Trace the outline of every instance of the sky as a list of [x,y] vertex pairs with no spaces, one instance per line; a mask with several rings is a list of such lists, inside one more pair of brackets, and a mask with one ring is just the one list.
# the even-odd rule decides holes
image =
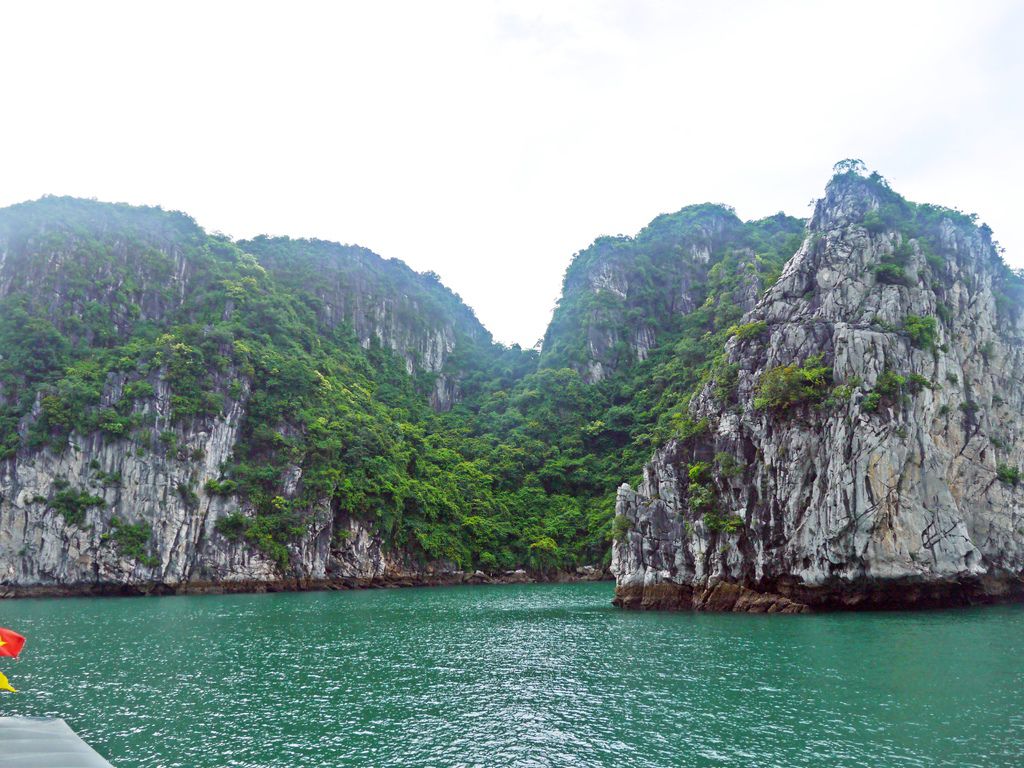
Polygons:
[[958,207],[990,224],[1013,266],[1024,266],[1024,231],[1019,184],[1024,175],[1024,2],[772,2],[537,1],[407,2],[129,2],[24,0],[0,4],[0,207],[50,193],[183,209],[207,229],[244,239],[262,233],[357,243],[422,271],[433,270],[470,305],[499,342],[532,347],[544,333],[571,256],[603,234],[634,234],[658,214],[706,201],[732,204],[744,220],[780,212],[806,217],[839,159],[859,157],[909,199]]

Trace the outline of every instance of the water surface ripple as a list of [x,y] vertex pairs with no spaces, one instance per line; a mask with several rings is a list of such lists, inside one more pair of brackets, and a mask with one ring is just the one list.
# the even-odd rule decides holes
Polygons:
[[765,616],[625,613],[610,607],[610,583],[419,589],[356,592],[120,599],[29,600],[0,603],[0,622],[29,636],[23,660],[0,664],[21,692],[0,698],[0,713],[62,716],[119,768],[265,766],[651,766],[1024,766],[1024,608],[1006,607],[937,612]]

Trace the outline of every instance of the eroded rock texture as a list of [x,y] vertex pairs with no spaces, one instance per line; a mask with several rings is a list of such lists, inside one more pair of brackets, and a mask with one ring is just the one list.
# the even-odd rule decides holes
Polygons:
[[[325,502],[309,511],[303,533],[288,545],[287,571],[246,537],[226,535],[216,523],[233,514],[253,519],[253,505],[236,494],[210,492],[238,445],[251,398],[251,374],[231,366],[212,377],[211,389],[224,400],[216,415],[176,420],[166,365],[154,365],[142,379],[115,372],[104,375],[98,407],[112,409],[117,403],[132,402],[126,414],[153,429],[119,439],[115,431],[72,432],[60,443],[25,440],[44,410],[44,388],[15,427],[24,444],[0,458],[0,595],[200,589],[254,589],[329,581],[384,581],[459,577],[449,563],[418,563],[389,547],[368,521],[355,519]],[[218,259],[209,252],[211,240],[185,215],[65,199],[56,215],[43,204],[25,204],[16,216],[0,221],[0,297],[8,314],[22,306],[39,307],[73,345],[102,350],[117,340],[125,341],[140,324],[165,325],[172,318],[187,318],[187,299],[208,290]],[[437,374],[432,402],[441,411],[459,398],[458,374],[448,360],[458,345],[490,344],[490,337],[469,310],[432,275],[419,275],[400,262],[385,260],[362,248],[312,241],[261,238],[246,245],[265,262],[251,269],[275,271],[290,289],[312,295],[325,326],[346,325],[364,348],[376,343],[401,357],[409,374]],[[131,547],[117,537],[118,526],[137,526],[146,533],[144,546]],[[25,395],[0,380],[0,412]],[[303,471],[294,465],[284,483],[284,497],[294,497]],[[103,322],[81,323],[82,315],[99,317]],[[226,317],[234,310],[231,300],[223,310]],[[126,398],[128,385],[141,394]],[[30,355],[26,365],[44,365]]]
[[[692,400],[687,434],[656,451],[636,492],[623,485],[616,505],[624,533],[612,547],[617,605],[634,608],[707,609],[792,612],[811,607],[879,607],[949,605],[1020,597],[1024,591],[1024,491],[1012,474],[1024,461],[1024,322],[1012,293],[1014,280],[997,254],[988,231],[959,215],[926,206],[907,207],[880,182],[849,175],[835,179],[817,206],[803,245],[746,319],[748,326],[729,341],[718,375]],[[817,383],[800,380],[799,369],[825,368]],[[791,365],[789,378],[778,373]]]
[[[562,295],[543,341],[542,364],[549,367],[571,366],[589,383],[600,382],[627,371],[634,364],[646,360],[654,349],[678,330],[678,321],[698,308],[704,300],[710,272],[728,251],[742,261],[751,252],[748,247],[753,233],[773,233],[781,238],[799,234],[804,222],[780,214],[755,222],[742,222],[730,207],[703,203],[657,217],[634,237],[600,237],[588,248],[575,255],[565,275]],[[742,288],[752,288],[755,298],[761,288],[756,268]]]

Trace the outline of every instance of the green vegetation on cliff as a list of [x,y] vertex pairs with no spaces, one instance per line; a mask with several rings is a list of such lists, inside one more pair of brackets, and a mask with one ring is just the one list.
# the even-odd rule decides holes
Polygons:
[[[574,259],[544,354],[494,345],[471,311],[432,274],[422,275],[356,247],[313,241],[263,237],[239,243],[204,232],[183,214],[64,198],[48,198],[0,211],[0,234],[8,253],[7,274],[18,278],[0,298],[0,449],[9,460],[23,450],[77,451],[84,440],[126,441],[134,452],[198,463],[205,458],[189,447],[189,435],[229,416],[243,414],[233,456],[204,488],[182,482],[176,492],[186,507],[197,508],[204,496],[238,499],[241,508],[218,521],[217,530],[232,540],[246,539],[288,569],[291,543],[321,514],[367,520],[391,547],[424,558],[486,569],[563,568],[604,560],[612,530],[614,487],[635,477],[654,444],[684,427],[686,402],[698,382],[717,376],[727,397],[729,372],[715,366],[722,344],[743,312],[742,302],[771,282],[800,240],[802,222],[781,215],[746,225],[722,206],[697,206],[657,219],[635,238],[601,239]],[[588,384],[579,341],[602,322],[636,324],[660,316],[642,361],[626,341],[612,377]],[[146,560],[147,529],[118,521],[109,533],[125,553]],[[626,297],[587,287],[585,273],[628,271]],[[83,524],[85,507],[103,500],[78,493],[52,501],[72,524]],[[460,400],[440,413],[428,402],[439,375],[457,382]],[[452,349],[440,369],[430,355],[438,338]]]
[[[803,239],[805,222],[781,215],[744,223],[728,207],[704,204],[659,217],[635,237],[603,237],[573,258],[542,352],[497,346],[467,307],[432,274],[422,275],[361,248],[311,240],[260,237],[243,243],[206,233],[184,214],[64,198],[46,198],[0,211],[0,276],[0,460],[38,451],[88,451],[115,442],[138,455],[200,465],[206,458],[189,437],[226,421],[238,426],[238,439],[215,479],[182,481],[173,492],[192,511],[216,498],[229,504],[214,528],[229,541],[248,541],[288,571],[295,541],[328,516],[343,539],[348,519],[368,521],[389,547],[417,558],[494,571],[524,566],[544,570],[601,562],[626,523],[613,520],[615,487],[636,478],[652,450],[670,438],[694,436],[708,427],[690,415],[690,400],[705,385],[724,407],[734,406],[740,371],[724,356],[725,345],[761,345],[773,330],[767,321],[743,323],[744,313],[776,279]],[[856,182],[873,185],[883,203],[863,218],[870,233],[902,232],[889,263],[903,275],[916,253],[908,243],[913,236],[942,294],[941,225],[953,212],[904,202],[879,178],[854,175]],[[763,374],[756,407],[777,411],[829,395],[829,365],[814,357]],[[87,478],[78,478],[44,501],[70,524],[82,526],[90,509],[103,509],[103,499],[82,488]],[[124,554],[150,564],[150,526],[117,520],[107,533]],[[918,346],[935,350],[944,303],[937,318],[906,316],[902,329]],[[715,507],[713,496],[694,492],[707,524],[728,533],[737,523]],[[881,379],[871,396],[875,408],[902,390]],[[1009,273],[1000,294],[1017,303],[1021,282]],[[710,486],[703,469],[691,480],[696,490]]]

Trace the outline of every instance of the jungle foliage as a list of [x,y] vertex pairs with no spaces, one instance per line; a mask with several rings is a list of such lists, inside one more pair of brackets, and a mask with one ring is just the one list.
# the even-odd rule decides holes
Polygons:
[[[46,198],[0,211],[0,232],[22,281],[0,305],[0,450],[6,459],[26,450],[69,450],[90,434],[185,463],[204,459],[189,437],[240,404],[245,414],[234,455],[204,487],[182,482],[176,492],[185,505],[197,506],[205,495],[239,500],[244,506],[220,520],[216,528],[227,538],[248,541],[288,568],[289,546],[325,505],[338,519],[365,519],[395,548],[469,568],[563,568],[605,560],[613,527],[614,489],[634,477],[657,442],[689,428],[685,414],[689,398],[699,384],[715,377],[727,398],[730,374],[721,364],[721,346],[742,314],[733,294],[751,282],[760,291],[799,244],[802,222],[781,215],[745,225],[722,206],[696,206],[658,219],[635,238],[601,240],[574,260],[566,276],[567,296],[555,318],[618,312],[612,296],[570,289],[580,271],[601,266],[607,249],[621,248],[634,287],[626,303],[630,323],[666,310],[654,349],[645,361],[631,360],[612,379],[586,384],[570,354],[581,330],[567,326],[550,354],[495,345],[469,309],[432,274],[423,275],[357,247],[314,241],[263,237],[241,243],[206,233],[184,214],[65,198]],[[392,301],[394,322],[413,337],[449,327],[458,339],[446,370],[458,376],[462,399],[450,412],[437,413],[427,404],[435,374],[407,372],[406,362],[380,343],[360,344],[356,330],[325,307]],[[678,273],[681,254],[696,307],[691,313],[668,312],[661,286],[669,273]],[[84,524],[85,511],[103,499],[65,488],[47,502],[74,524]],[[148,527],[116,521],[108,534],[126,554],[147,559]],[[710,230],[713,247],[701,262],[687,251]],[[302,480],[288,493],[283,479],[298,468]],[[759,327],[731,331],[751,339],[763,330]],[[170,407],[163,415],[153,405],[158,399]]]
[[[184,214],[65,198],[46,198],[0,211],[0,236],[17,283],[0,303],[0,460],[31,450],[74,451],[86,438],[123,443],[130,451],[197,465],[205,459],[191,437],[228,413],[245,413],[235,451],[214,480],[182,483],[175,492],[190,507],[216,496],[239,504],[216,525],[227,539],[251,542],[288,570],[291,545],[324,509],[340,523],[352,518],[368,521],[390,546],[421,558],[488,570],[565,568],[607,560],[609,539],[624,527],[614,520],[614,492],[619,483],[635,480],[652,450],[671,437],[690,437],[708,427],[689,418],[690,399],[706,384],[724,407],[735,405],[738,368],[726,362],[724,344],[759,344],[771,331],[765,322],[742,324],[743,304],[772,284],[802,241],[804,222],[781,214],[745,224],[725,206],[700,205],[657,218],[635,237],[600,238],[573,258],[542,352],[494,344],[468,307],[432,274],[420,274],[359,247],[266,236],[242,243],[205,232]],[[338,307],[389,306],[391,327],[416,340],[445,329],[456,339],[443,373],[457,379],[461,398],[449,412],[436,412],[428,402],[437,376],[378,342],[383,333],[366,335]],[[757,406],[782,409],[825,396],[829,383],[827,366],[817,358],[763,376]],[[83,525],[89,509],[102,509],[103,498],[66,486],[45,502],[73,524]],[[149,526],[116,521],[108,533],[121,551],[145,562],[149,560]],[[600,353],[610,375],[588,384],[589,338],[614,338]],[[921,347],[935,344],[935,319],[907,317],[905,329]],[[640,360],[631,343],[640,333],[655,340]],[[710,506],[702,511],[709,525],[734,526]]]

